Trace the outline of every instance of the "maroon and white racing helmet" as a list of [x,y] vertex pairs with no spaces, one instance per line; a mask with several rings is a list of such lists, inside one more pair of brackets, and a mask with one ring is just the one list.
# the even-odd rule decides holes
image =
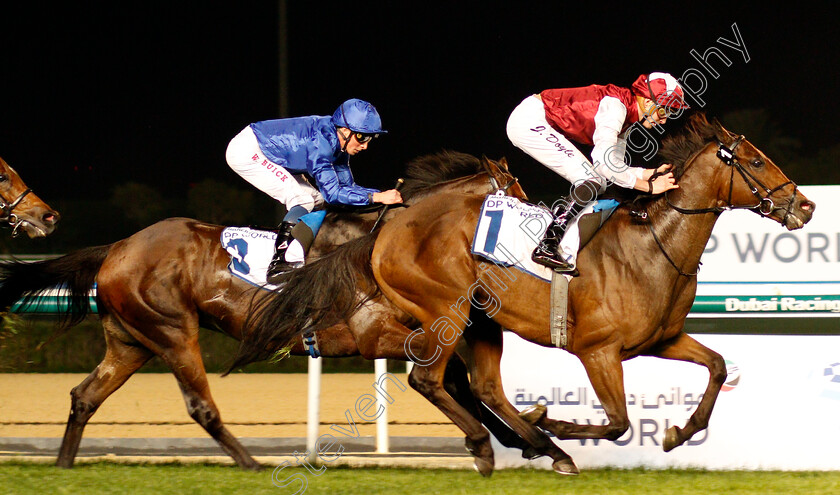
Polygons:
[[635,95],[650,99],[655,102],[657,106],[666,108],[673,110],[688,109],[689,107],[685,101],[685,97],[683,89],[679,83],[672,75],[662,72],[653,72],[649,74],[643,74],[638,77],[632,85],[631,90]]

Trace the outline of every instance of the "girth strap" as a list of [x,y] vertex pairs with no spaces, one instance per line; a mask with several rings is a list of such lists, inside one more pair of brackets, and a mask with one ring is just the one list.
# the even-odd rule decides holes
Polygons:
[[567,342],[567,320],[568,298],[568,279],[561,273],[554,271],[552,273],[551,287],[550,330],[552,343],[559,348],[566,348]]

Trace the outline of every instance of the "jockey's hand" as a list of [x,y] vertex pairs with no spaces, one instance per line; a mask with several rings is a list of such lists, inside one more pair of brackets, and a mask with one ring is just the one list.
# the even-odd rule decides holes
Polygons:
[[645,169],[642,174],[642,178],[637,180],[633,188],[649,194],[655,195],[660,194],[668,190],[680,187],[676,183],[672,172],[668,171],[672,168],[672,164],[664,164],[655,169]]
[[372,194],[372,199],[374,203],[391,204],[402,203],[402,198],[400,192],[395,189],[384,191]]
[[663,193],[668,190],[679,188],[675,181],[675,179],[672,172],[667,172],[657,177],[649,184],[650,194],[656,195]]

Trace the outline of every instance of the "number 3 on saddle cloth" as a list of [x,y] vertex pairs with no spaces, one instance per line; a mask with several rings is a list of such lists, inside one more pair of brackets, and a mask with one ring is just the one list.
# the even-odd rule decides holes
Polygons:
[[[490,195],[484,200],[472,247],[472,253],[483,257],[501,266],[513,266],[522,271],[547,281],[552,280],[552,269],[531,261],[531,254],[542,238],[545,231],[552,219],[552,214],[547,207],[523,202],[516,198],[507,196]],[[613,199],[597,200],[586,208],[578,218],[570,224],[560,244],[562,251],[569,261],[574,262],[578,252],[615,210],[619,203]]]
[[[275,250],[276,231],[267,230],[250,227],[227,227],[222,231],[221,240],[222,245],[232,258],[227,268],[235,276],[257,286],[272,290],[278,287],[266,283],[266,273]],[[304,254],[313,241],[326,214],[326,210],[319,210],[303,216],[291,234],[296,238],[289,247],[286,254],[286,259],[291,262],[303,264],[304,260]]]

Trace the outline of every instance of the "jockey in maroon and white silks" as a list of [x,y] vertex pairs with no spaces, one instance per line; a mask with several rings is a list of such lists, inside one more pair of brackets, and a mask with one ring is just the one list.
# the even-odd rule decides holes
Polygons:
[[[677,187],[667,165],[656,170],[628,166],[625,161],[626,141],[625,136],[632,125],[639,122],[645,127],[664,124],[669,117],[689,107],[685,104],[683,91],[676,79],[666,73],[641,74],[629,89],[611,84],[559,89],[548,89],[526,98],[512,112],[507,123],[507,134],[513,144],[571,183],[573,187],[572,193],[554,208],[555,220],[549,227],[543,240],[532,256],[535,261],[562,272],[574,272],[576,267],[565,258],[559,248],[560,239],[568,226],[589,203],[611,183],[624,187],[657,194]],[[591,161],[573,143],[592,146]],[[661,174],[648,181],[657,170]]]

